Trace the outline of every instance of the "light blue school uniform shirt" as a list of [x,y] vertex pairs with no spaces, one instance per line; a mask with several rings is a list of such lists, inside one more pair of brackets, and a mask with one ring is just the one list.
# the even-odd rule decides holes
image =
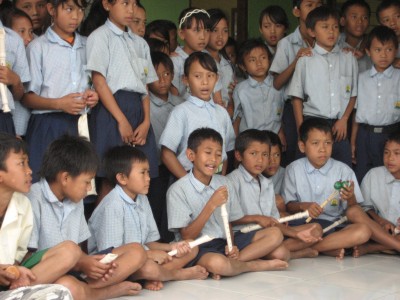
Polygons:
[[[371,68],[372,66],[372,62],[369,56],[365,53],[363,57],[359,59],[357,59],[358,67],[359,74]],[[355,48],[350,45],[345,41],[346,37],[345,33],[342,33],[339,35],[338,44],[341,49],[345,48],[352,49],[352,50],[359,49],[361,44],[365,41],[363,40],[361,40],[357,46],[356,48]]]
[[230,118],[226,110],[221,105],[216,105],[212,99],[208,101],[204,101],[191,95],[185,102],[175,107],[172,111],[159,141],[160,145],[166,147],[175,153],[179,161],[187,171],[192,168],[192,164],[186,156],[187,142],[189,135],[195,130],[204,127],[212,128],[221,134],[223,141],[223,160],[226,160],[226,152],[234,149],[235,136]]
[[126,244],[135,242],[144,245],[150,242],[159,240],[160,236],[152,212],[148,199],[145,195],[139,195],[134,199],[130,198],[118,184],[109,194],[107,194],[95,210],[89,220],[89,228],[92,235],[89,239],[88,244],[88,249],[89,253],[96,253],[110,247],[119,247]]
[[183,82],[184,69],[184,65],[185,61],[189,56],[183,49],[183,48],[178,46],[174,52],[178,55],[172,56],[170,57],[173,63],[174,67],[174,77],[172,81],[173,86],[178,90],[179,96],[183,98],[183,99],[187,99],[189,96],[186,86]]
[[89,229],[85,219],[84,212],[83,200],[75,203],[69,199],[65,199],[61,202],[53,193],[49,185],[45,179],[41,179],[40,181],[32,185],[30,192],[27,195],[31,202],[34,218],[34,224],[31,238],[28,247],[40,250],[46,249],[54,246],[64,241],[70,240],[78,244],[83,242],[90,237]]
[[125,32],[119,28],[108,19],[105,24],[97,29],[88,37],[87,44],[87,69],[90,73],[94,71],[99,73],[105,77],[108,86],[113,94],[119,90],[136,92],[147,95],[146,84],[159,80],[151,62],[149,47],[145,40],[132,32],[129,28]]
[[273,75],[268,75],[263,82],[258,82],[250,76],[246,80],[239,83],[235,88],[233,96],[234,102],[234,121],[237,117],[241,118],[239,129],[240,132],[250,129],[269,130],[278,133],[281,127],[281,121],[284,102],[284,94],[282,90],[278,91],[273,86]]
[[[179,230],[186,227],[192,223],[200,214],[211,197],[218,188],[222,186],[227,186],[228,190],[228,200],[226,205],[230,222],[240,219],[244,216],[243,212],[238,201],[238,197],[235,191],[226,177],[219,175],[213,175],[209,185],[205,185],[195,178],[192,171],[174,183],[169,189],[167,193],[167,204],[168,226],[169,230],[175,234],[176,241],[182,240]],[[201,231],[200,236],[207,235],[214,238],[221,238],[226,239],[224,227],[221,215],[221,210],[219,206],[210,217]]]
[[[273,184],[271,181],[262,175],[258,175],[256,180],[241,164],[237,169],[227,175],[227,177],[231,182],[238,196],[239,202],[243,211],[244,215],[260,215],[269,216],[279,220],[279,212],[276,206],[274,189]],[[233,230],[237,231],[248,225],[235,225]]]
[[361,204],[366,211],[372,209],[380,216],[386,219],[396,226],[398,225],[397,221],[400,217],[400,180],[394,178],[394,176],[387,170],[385,166],[382,166],[371,169],[365,176],[361,185],[361,189],[365,201]]
[[[299,26],[295,31],[282,39],[278,42],[277,49],[274,55],[274,58],[271,65],[269,72],[279,74],[286,70],[290,64],[294,61],[298,52],[302,48],[306,48],[310,46],[302,39]],[[284,90],[284,96],[287,100],[289,97],[287,93],[287,88],[291,82],[291,78],[287,83],[282,89]]]
[[285,168],[284,168],[280,166],[276,173],[272,176],[269,178],[272,182],[274,187],[275,194],[279,194],[279,196],[282,192],[283,182],[285,174]]
[[359,88],[357,100],[356,122],[361,123],[365,123],[370,125],[379,126],[389,125],[400,122],[400,70],[391,66],[381,73],[380,73],[373,67],[359,75],[358,84]]
[[[27,54],[32,77],[28,87],[28,92],[32,92],[46,98],[59,98],[72,93],[82,92],[89,87],[89,82],[88,75],[85,70],[86,62],[86,38],[76,33],[73,46],[64,40],[50,27],[49,27],[43,35],[33,40],[27,47]],[[56,112],[51,110],[32,110],[32,114],[39,114]]]
[[[362,195],[353,170],[343,163],[330,158],[322,168],[318,169],[314,168],[306,157],[297,160],[290,164],[286,169],[283,187],[283,196],[286,204],[290,202],[314,202],[320,204],[328,198],[334,191],[334,183],[339,180],[347,181],[351,180],[354,181],[354,193],[358,203],[362,203],[364,199]],[[347,206],[347,202],[339,199],[339,195],[336,200],[326,205],[323,212],[318,218],[330,221],[333,221],[342,216]]]
[[312,51],[313,55],[309,57],[301,57],[298,61],[288,91],[288,96],[297,97],[303,100],[303,115],[317,117],[332,119],[340,119],[344,113],[351,97],[357,96],[358,65],[356,60],[352,53],[344,53],[337,44],[330,53],[317,44]]

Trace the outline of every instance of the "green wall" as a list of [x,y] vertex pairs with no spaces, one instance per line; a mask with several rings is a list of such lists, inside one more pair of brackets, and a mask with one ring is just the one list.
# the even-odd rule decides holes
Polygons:
[[270,5],[278,5],[282,7],[286,12],[288,16],[289,20],[290,26],[288,33],[291,33],[295,29],[298,24],[297,19],[293,16],[292,11],[292,1],[286,0],[248,0],[248,38],[255,37],[260,37],[258,21],[260,12],[266,7]]
[[170,20],[177,24],[178,18],[181,11],[189,6],[189,0],[141,0],[142,5],[145,7],[147,14],[147,21],[148,23],[154,20],[159,19],[165,19]]

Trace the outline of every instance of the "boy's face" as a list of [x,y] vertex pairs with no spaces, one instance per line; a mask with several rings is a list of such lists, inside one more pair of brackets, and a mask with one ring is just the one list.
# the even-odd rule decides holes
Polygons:
[[365,33],[369,25],[369,17],[368,12],[366,8],[358,5],[353,5],[348,8],[345,16],[341,17],[340,24],[345,28],[346,34],[356,38],[361,38]]
[[198,147],[196,151],[194,151],[191,149],[187,149],[187,156],[189,160],[193,163],[193,172],[195,177],[199,180],[205,184],[208,184],[211,179],[213,175],[217,170],[219,166],[222,161],[222,145],[215,141],[210,139],[206,139]]
[[201,65],[199,61],[195,61],[190,65],[188,77],[184,76],[183,82],[189,86],[191,91],[192,95],[204,101],[209,101],[215,85],[218,79],[218,75],[210,70],[206,69]]
[[280,167],[281,159],[281,153],[280,149],[278,145],[275,145],[271,147],[271,149],[269,159],[269,163],[267,167],[264,172],[268,177],[275,175]]
[[23,193],[28,193],[31,186],[32,178],[32,171],[29,166],[28,161],[28,155],[22,152],[16,153],[12,150],[8,155],[4,163],[7,171],[0,170],[0,182],[1,186],[7,188],[11,191],[15,191]]
[[262,47],[258,47],[253,49],[245,56],[243,61],[244,63],[244,68],[249,75],[254,79],[258,81],[262,81],[266,78],[270,65],[268,54],[266,49]]
[[227,22],[225,19],[221,19],[213,29],[211,30],[210,35],[209,41],[207,47],[208,48],[214,51],[219,51],[224,47],[227,42],[229,34],[229,30]]
[[383,159],[384,163],[385,166],[388,170],[396,179],[400,179],[400,144],[394,141],[388,141],[385,146],[384,151]]
[[392,41],[388,41],[383,45],[378,39],[374,38],[371,43],[370,49],[366,49],[367,54],[369,55],[375,67],[378,72],[382,72],[386,70],[393,62],[396,58],[397,50],[395,46]]
[[210,35],[209,29],[205,28],[203,23],[198,23],[193,19],[191,28],[181,29],[178,32],[180,39],[184,41],[184,50],[187,54],[191,54],[192,52],[204,50],[208,43]]
[[168,98],[169,90],[171,86],[173,75],[171,71],[167,69],[165,65],[163,63],[159,63],[156,69],[156,72],[158,77],[158,81],[153,82],[149,84],[149,90],[156,96],[166,101]]
[[146,17],[146,13],[144,9],[140,7],[136,6],[134,9],[133,19],[129,26],[133,33],[134,33],[142,37],[144,37],[145,33],[146,21],[147,23]]
[[260,28],[259,29],[262,36],[269,46],[274,47],[275,47],[280,40],[284,37],[286,30],[286,28],[281,24],[274,23],[270,18],[269,16],[264,16],[262,20],[262,23]]
[[400,37],[400,7],[396,6],[391,6],[386,9],[382,10],[379,14],[379,22],[383,25],[388,27],[394,30],[398,38]]
[[23,17],[18,17],[13,20],[11,28],[18,33],[23,40],[24,41],[24,45],[25,47],[32,41],[33,37],[33,30],[32,23],[27,18]]
[[331,156],[332,152],[332,148],[333,142],[331,133],[327,133],[316,129],[311,129],[308,134],[308,137],[305,143],[299,140],[299,147],[301,152],[304,153],[310,162],[314,167],[314,168],[319,169],[325,165],[328,160]]
[[245,151],[241,154],[237,151],[235,151],[235,156],[238,161],[241,162],[242,166],[255,178],[263,172],[267,166],[269,162],[269,157],[270,149],[269,145],[265,143],[261,143],[256,141],[250,143]]
[[64,172],[61,177],[62,178],[63,192],[63,198],[67,198],[71,200],[71,201],[75,203],[79,203],[82,199],[86,197],[88,192],[91,190],[91,181],[94,177],[96,173],[82,173],[75,177],[71,176],[68,172]]
[[326,20],[316,22],[314,29],[309,29],[309,34],[316,39],[317,44],[321,47],[330,52],[335,46],[339,36],[339,24],[337,19],[331,17]]
[[41,29],[44,25],[45,21],[48,16],[47,10],[46,7],[46,0],[16,0],[15,3],[16,7],[24,12],[29,15],[32,21],[34,30],[35,29]]
[[293,15],[301,20],[299,21],[305,23],[307,17],[309,13],[317,7],[324,5],[322,0],[303,0],[300,5],[299,7],[295,7],[293,10]]
[[119,183],[130,198],[134,199],[138,194],[147,194],[149,189],[150,183],[150,177],[149,172],[150,170],[148,161],[142,162],[132,162],[131,170],[128,177],[120,173],[120,178],[117,177]]
[[62,38],[67,38],[73,36],[73,35],[79,26],[83,19],[84,15],[84,9],[75,4],[73,0],[70,0],[56,7],[49,3],[47,5],[48,11],[54,20],[57,20],[53,24],[53,30]]

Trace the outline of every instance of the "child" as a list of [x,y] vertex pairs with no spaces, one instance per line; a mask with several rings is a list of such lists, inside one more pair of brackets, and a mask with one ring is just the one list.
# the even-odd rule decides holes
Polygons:
[[161,40],[157,38],[145,38],[146,41],[150,49],[152,49],[151,52],[160,52],[164,53],[169,56],[170,56],[170,53],[169,44],[164,42]]
[[271,130],[276,133],[283,134],[281,126],[281,116],[284,103],[283,92],[276,90],[273,86],[273,75],[268,75],[271,59],[271,55],[266,45],[261,40],[252,39],[243,43],[239,50],[238,61],[239,66],[248,74],[249,78],[239,83],[235,89],[233,94],[235,109],[233,118],[235,133],[237,134],[247,129]]
[[185,239],[194,239],[204,235],[213,236],[213,240],[199,246],[199,254],[189,265],[197,264],[204,267],[212,274],[214,279],[218,279],[222,276],[234,276],[244,272],[283,269],[287,267],[287,263],[280,260],[267,261],[261,259],[273,251],[281,244],[283,237],[278,228],[270,228],[268,236],[265,230],[243,234],[234,235],[232,251],[226,245],[226,234],[222,220],[220,206],[226,204],[229,215],[229,221],[236,221],[244,216],[233,188],[225,177],[215,174],[222,157],[223,147],[223,140],[220,134],[211,128],[200,128],[191,133],[188,140],[187,155],[193,165],[192,171],[171,186],[167,194],[167,201],[169,230],[175,233],[176,240]]
[[78,34],[76,30],[83,18],[86,5],[85,0],[53,0],[48,3],[49,13],[53,19],[53,23],[42,36],[32,41],[27,48],[27,52],[32,78],[29,84],[23,103],[32,110],[26,134],[26,140],[29,146],[29,155],[33,173],[34,182],[39,180],[38,174],[44,153],[50,143],[64,134],[78,135],[78,120],[81,114],[87,111],[86,107],[94,107],[98,101],[98,94],[91,90],[84,66],[86,65],[86,38]]
[[259,30],[272,56],[274,56],[276,51],[278,42],[285,37],[287,31],[289,27],[289,22],[286,13],[282,7],[276,5],[272,5],[267,7],[260,13],[259,20]]
[[[353,171],[346,165],[331,158],[333,139],[330,125],[326,120],[310,119],[302,123],[299,133],[300,138],[299,145],[300,150],[306,157],[298,159],[286,168],[283,190],[283,194],[288,210],[291,214],[307,210],[312,218],[324,228],[330,225],[345,213],[350,222],[355,222],[355,215],[363,213],[357,204],[362,202],[363,198]],[[357,222],[359,224],[351,224],[340,230],[327,235],[324,239],[312,247],[320,253],[344,258],[344,248],[352,248],[364,243],[371,237],[371,231],[367,225]],[[323,208],[319,205],[332,193],[334,184],[338,180],[351,181],[350,186],[340,189],[340,199],[335,198]],[[353,254],[356,258],[359,254],[356,247]]]
[[175,108],[171,113],[160,139],[162,161],[173,175],[177,178],[184,177],[192,167],[191,161],[186,157],[187,141],[188,136],[192,131],[205,125],[216,130],[222,135],[224,140],[222,153],[224,164],[218,167],[218,171],[225,174],[226,166],[226,152],[233,149],[235,136],[230,118],[226,110],[220,106],[215,104],[211,96],[214,87],[218,79],[217,68],[215,61],[209,54],[201,52],[194,52],[186,59],[184,67],[184,83],[191,89],[191,96],[183,103]]
[[42,35],[46,30],[50,23],[50,17],[47,10],[46,5],[47,2],[44,0],[14,0],[15,7],[23,11],[31,18],[35,35],[38,36]]
[[317,251],[309,248],[321,239],[322,232],[321,228],[313,223],[295,227],[290,227],[278,223],[279,213],[275,201],[275,194],[272,182],[261,174],[268,164],[270,149],[268,136],[262,131],[255,129],[249,129],[241,133],[237,138],[235,144],[235,157],[240,163],[239,167],[227,176],[231,181],[234,188],[239,198],[240,204],[245,216],[237,221],[232,222],[234,226],[234,230],[239,234],[240,229],[249,224],[258,224],[264,228],[268,236],[273,226],[278,227],[284,235],[288,237],[278,248],[267,256],[286,260],[305,257],[314,257],[318,255]]
[[220,52],[225,46],[227,42],[229,33],[228,20],[225,14],[219,9],[211,9],[207,11],[210,17],[209,21],[210,31],[210,35],[206,50],[215,60],[217,64],[219,79],[218,79],[222,86],[221,93],[223,105],[231,116],[233,115],[233,103],[231,91],[235,88],[236,82],[235,82],[233,70],[230,64]]
[[[53,248],[37,253],[30,257],[25,258],[28,251],[27,247],[31,235],[33,223],[33,218],[31,205],[29,200],[24,194],[29,191],[31,184],[31,178],[32,172],[28,164],[27,149],[25,143],[13,136],[4,133],[0,133],[0,252],[0,291],[8,288],[13,289],[23,286],[29,286],[37,284],[46,283],[60,282],[64,280],[62,276],[71,269],[80,257],[81,251],[77,246],[70,242],[65,242],[60,244]],[[18,279],[13,273],[8,273],[5,269],[14,264],[18,269],[21,275]]]
[[[103,1],[103,7],[96,7],[100,9],[99,14],[107,14],[108,18],[103,25],[90,34],[87,45],[87,52],[88,58],[87,69],[91,72],[94,86],[99,95],[101,101],[93,111],[90,119],[91,139],[95,146],[99,157],[103,157],[106,151],[117,145],[130,144],[137,146],[146,154],[150,164],[150,174],[152,178],[158,176],[157,151],[153,132],[150,122],[150,102],[147,90],[147,84],[157,80],[157,75],[151,62],[150,53],[147,43],[139,36],[131,32],[128,28],[130,18],[133,18],[134,8],[136,4],[136,0],[121,0],[113,1]],[[97,175],[103,181],[99,193],[99,200],[113,188],[105,181],[104,174],[101,170]],[[127,6],[126,12],[120,8]],[[91,15],[96,19],[96,13]]]
[[[164,43],[169,46],[169,32],[165,25],[166,20],[155,20],[146,25],[146,29],[144,38],[146,39],[151,38],[158,39]],[[154,49],[150,47],[153,53]]]
[[[363,206],[369,216],[385,231],[387,236],[397,241],[398,246],[400,243],[400,235],[394,236],[396,226],[399,230],[400,207],[398,197],[400,173],[400,162],[398,156],[400,152],[400,135],[398,131],[390,135],[386,143],[383,156],[384,166],[374,168],[369,171],[362,181],[361,188],[365,199]],[[367,243],[359,249],[365,253],[371,253],[379,251],[398,249],[392,246],[390,247],[377,243]]]
[[133,33],[143,38],[145,36],[146,24],[147,21],[146,16],[146,12],[144,6],[138,1],[137,0],[137,4],[134,8],[133,19],[131,23],[130,22],[129,27]]
[[[145,289],[158,290],[162,288],[162,281],[197,279],[205,279],[208,275],[205,269],[199,266],[186,269],[181,269],[195,257],[198,249],[190,249],[188,242],[181,242],[169,244],[157,242],[160,236],[146,196],[150,185],[149,165],[145,155],[139,150],[126,145],[113,148],[105,155],[104,165],[108,178],[116,187],[107,195],[95,210],[89,221],[89,227],[93,235],[89,240],[88,249],[91,253],[111,247],[118,247],[130,243],[138,243],[143,245],[147,251],[147,262],[132,276],[135,280],[146,279]],[[177,258],[173,258],[166,253],[174,249],[178,250]]]
[[393,84],[400,81],[400,70],[393,68],[392,63],[394,62],[398,45],[395,32],[390,28],[383,26],[377,26],[369,34],[366,45],[366,50],[373,63],[373,67],[371,69],[361,73],[358,80],[359,90],[357,101],[357,108],[355,120],[357,131],[354,131],[352,137],[352,144],[357,162],[355,170],[360,183],[364,176],[371,168],[383,165],[383,158],[382,154],[388,135],[400,129],[400,104],[399,100],[400,90],[399,84]]
[[274,59],[271,65],[270,71],[274,76],[274,87],[278,90],[284,89],[286,102],[284,107],[282,119],[285,139],[281,140],[285,154],[285,166],[295,160],[296,156],[298,139],[295,119],[293,113],[293,109],[287,90],[288,85],[289,85],[297,63],[299,58],[305,56],[310,56],[315,42],[314,38],[309,35],[306,25],[306,19],[309,13],[317,7],[322,5],[322,0],[293,0],[293,14],[299,21],[299,25],[294,32],[281,40],[278,44]]
[[361,73],[371,67],[371,59],[365,54],[366,34],[369,25],[370,15],[371,14],[370,7],[365,0],[349,0],[342,4],[340,23],[344,30],[340,35],[338,43],[340,47],[348,51],[351,51],[356,58],[357,57],[359,73]]
[[[42,179],[33,185],[28,195],[31,201],[34,217],[34,223],[32,235],[29,242],[28,247],[40,251],[68,240],[80,245],[91,236],[84,215],[83,199],[91,187],[90,183],[95,174],[97,167],[97,157],[91,144],[83,138],[68,136],[64,136],[50,144],[44,156],[40,174]],[[82,253],[73,270],[84,274],[88,277],[87,284],[83,282],[75,282],[79,287],[80,299],[104,299],[139,293],[140,287],[137,283],[122,282],[126,278],[140,268],[144,263],[146,258],[142,247],[137,244],[130,244],[118,248],[100,249],[104,251],[92,256]],[[99,262],[108,253],[119,254],[115,262],[107,264]]]
[[[376,16],[379,23],[394,30],[396,34],[399,45],[400,43],[400,17],[399,19],[400,11],[400,0],[383,0],[378,6],[376,10]],[[400,51],[398,46],[396,58],[395,65],[397,69],[400,65]]]
[[[5,38],[6,62],[6,66],[0,66],[0,83],[5,84],[6,86],[7,99],[9,108],[13,111],[15,107],[15,101],[20,101],[24,93],[23,83],[29,82],[31,78],[29,68],[23,43],[20,37],[12,30],[3,26],[2,22],[0,20],[0,28],[5,29]],[[4,112],[4,103],[0,94],[0,132],[5,132],[14,135],[16,134],[12,116],[12,112]],[[1,4],[2,0],[0,0]]]
[[[234,77],[235,81],[240,82],[247,78],[245,72],[241,70],[237,63],[238,47],[236,42],[232,37],[228,37],[228,40],[225,46],[221,51],[221,53],[230,63],[234,73]],[[232,92],[234,91],[229,91]]]
[[351,167],[352,163],[350,143],[347,137],[347,122],[354,108],[357,92],[358,64],[352,53],[342,51],[337,44],[339,33],[339,21],[337,13],[332,9],[325,7],[319,7],[308,14],[306,24],[309,34],[316,38],[316,44],[312,52],[312,56],[300,58],[298,62],[287,94],[293,96],[292,100],[297,130],[304,120],[311,117],[326,119],[331,124],[335,140],[332,157],[345,163]]
[[[158,76],[159,80],[149,84],[150,98],[150,116],[155,135],[156,143],[158,144],[162,133],[167,123],[168,118],[172,110],[179,104],[184,101],[177,96],[172,95],[169,91],[172,84],[173,72],[173,64],[171,60],[166,54],[158,52],[152,52],[151,54],[154,67]],[[151,180],[151,182],[148,196],[155,220],[162,239],[169,242],[172,237],[167,227],[166,202],[166,194],[169,184],[170,174],[166,166],[162,163],[160,155],[160,149],[158,149],[159,153],[159,176]]]

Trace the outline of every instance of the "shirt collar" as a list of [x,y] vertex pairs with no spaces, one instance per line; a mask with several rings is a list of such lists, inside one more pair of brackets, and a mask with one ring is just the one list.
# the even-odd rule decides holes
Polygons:
[[[126,32],[122,30],[118,27],[112,22],[111,23],[110,19],[107,19],[105,23],[106,26],[115,34],[121,36]],[[128,27],[128,31],[129,33],[129,29]]]
[[268,76],[261,82],[260,82],[256,80],[250,76],[248,77],[249,83],[249,85],[254,88],[260,85],[266,84],[268,87],[272,86],[272,76]]
[[175,51],[178,55],[185,59],[189,57],[189,55],[184,51],[182,47],[177,47]]
[[77,49],[83,47],[83,43],[82,38],[79,34],[75,34],[74,40],[74,44],[72,45],[68,43],[68,42],[64,40],[50,27],[45,32],[46,37],[50,42],[60,44],[58,45],[69,47],[75,49]]
[[244,180],[249,183],[256,180],[245,168],[242,164],[239,164],[238,170],[240,171],[243,176]]
[[306,157],[305,160],[305,164],[306,172],[309,174],[314,173],[312,172],[317,171],[323,175],[327,175],[332,166],[333,163],[331,158],[329,158],[325,165],[319,169],[316,169]]
[[217,106],[216,105],[213,100],[213,99],[208,100],[210,101],[205,101],[198,98],[194,96],[190,95],[187,100],[188,101],[192,103],[201,108],[206,106],[209,105],[213,107]]
[[73,202],[68,199],[66,199],[61,202],[55,195],[51,189],[47,181],[43,177],[40,181],[41,188],[44,194],[45,200],[51,203],[64,204],[64,201],[70,201],[72,204]]
[[293,44],[297,44],[303,47],[304,41],[301,35],[300,31],[300,27],[299,25],[293,33],[289,38],[291,43]]
[[332,50],[330,51],[328,51],[320,46],[316,43],[314,47],[314,49],[317,53],[321,55],[325,55],[331,53],[336,53],[340,51],[340,49],[337,43],[336,44]]
[[140,207],[140,199],[141,199],[140,195],[136,195],[138,196],[134,199],[133,199],[127,195],[125,191],[123,190],[121,186],[117,184],[114,188],[123,201],[130,205],[133,205],[136,209],[136,207]]
[[208,186],[199,181],[194,175],[193,173],[193,169],[189,172],[188,177],[189,175],[189,180],[195,189],[198,193],[202,193],[207,187],[210,187],[215,190],[219,187],[216,181],[215,176],[212,177],[209,185]]
[[155,95],[151,92],[149,92],[150,94],[150,99],[153,104],[159,107],[163,106],[169,103],[169,99],[171,95],[169,92],[168,100],[166,101],[163,100]]
[[383,74],[385,77],[390,78],[392,77],[394,71],[394,67],[392,65],[388,67],[384,72],[380,73],[376,70],[375,66],[372,66],[370,70],[370,76],[373,77],[379,74]]
[[384,167],[384,170],[385,182],[388,184],[394,183],[395,182],[400,180],[396,180],[396,178],[388,171],[386,167]]

